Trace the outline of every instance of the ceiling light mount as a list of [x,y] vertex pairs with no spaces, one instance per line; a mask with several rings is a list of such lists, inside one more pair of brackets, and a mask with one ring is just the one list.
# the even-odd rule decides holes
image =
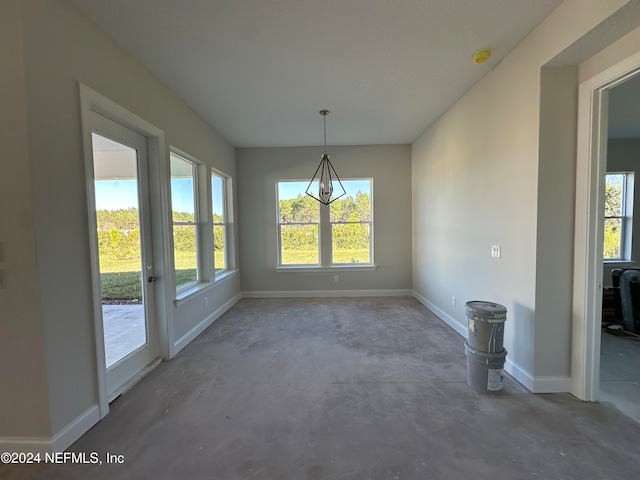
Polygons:
[[[324,149],[320,163],[306,189],[305,193],[324,205],[328,205],[339,198],[346,194],[346,192],[330,160],[326,150],[326,117],[331,111],[324,109],[318,112],[323,116],[324,136]],[[333,193],[339,193],[337,196]]]

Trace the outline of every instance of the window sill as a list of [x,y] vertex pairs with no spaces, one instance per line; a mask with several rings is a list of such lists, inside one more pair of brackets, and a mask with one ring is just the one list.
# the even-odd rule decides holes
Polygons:
[[215,280],[206,282],[201,282],[177,293],[174,302],[175,307],[180,306],[195,298],[198,298],[201,294],[205,293],[220,284],[234,277],[238,274],[239,270],[229,270],[215,277]]
[[348,271],[375,271],[378,267],[375,265],[338,265],[329,267],[317,266],[292,266],[276,267],[277,272],[297,273],[316,272],[327,272]]

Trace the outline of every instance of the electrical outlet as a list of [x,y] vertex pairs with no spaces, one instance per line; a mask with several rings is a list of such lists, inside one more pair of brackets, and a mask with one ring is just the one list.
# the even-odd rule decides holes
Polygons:
[[451,299],[452,306],[456,306],[456,297],[454,296],[452,296]]
[[334,278],[334,282],[339,282],[339,275],[335,275]]
[[491,248],[491,257],[496,258],[501,258],[501,246],[499,245],[492,245]]

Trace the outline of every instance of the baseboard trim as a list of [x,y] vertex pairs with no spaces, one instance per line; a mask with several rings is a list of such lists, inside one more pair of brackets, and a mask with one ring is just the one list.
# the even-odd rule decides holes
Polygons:
[[514,362],[507,357],[505,363],[504,370],[508,373],[521,384],[530,391],[534,393],[534,379],[530,373]]
[[51,442],[51,448],[53,452],[60,452],[64,451],[101,420],[100,415],[99,405],[97,404],[90,408],[54,435]]
[[549,376],[539,376],[534,378],[534,382],[532,392],[537,393],[569,393],[571,388],[571,377]]
[[571,378],[559,376],[533,376],[519,365],[515,363],[507,357],[505,364],[505,370],[514,378],[526,388],[533,393],[569,393],[571,385]]
[[39,453],[42,455],[52,452],[51,447],[51,439],[44,437],[0,437],[0,451],[12,453]]
[[365,297],[388,296],[411,296],[411,290],[402,290],[316,290],[284,291],[247,291],[242,294],[243,298],[286,298],[309,297],[321,298],[328,297]]
[[38,453],[43,454],[64,451],[96,424],[100,421],[99,405],[95,404],[63,428],[51,438],[43,437],[0,437],[0,451],[23,453]]
[[451,316],[438,307],[430,301],[418,293],[414,290],[411,294],[414,298],[431,311],[437,316],[445,323],[449,326],[457,333],[466,339],[467,337],[467,327],[456,320]]
[[223,314],[228,310],[243,297],[243,293],[238,293],[208,316],[201,322],[184,335],[174,343],[174,356],[187,346],[191,342]]

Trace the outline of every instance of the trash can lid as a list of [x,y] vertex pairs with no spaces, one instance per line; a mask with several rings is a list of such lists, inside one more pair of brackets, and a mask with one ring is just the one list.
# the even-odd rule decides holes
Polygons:
[[471,316],[475,315],[481,317],[501,317],[506,316],[507,309],[502,305],[493,302],[483,301],[470,301],[465,303],[465,309],[467,316]]

